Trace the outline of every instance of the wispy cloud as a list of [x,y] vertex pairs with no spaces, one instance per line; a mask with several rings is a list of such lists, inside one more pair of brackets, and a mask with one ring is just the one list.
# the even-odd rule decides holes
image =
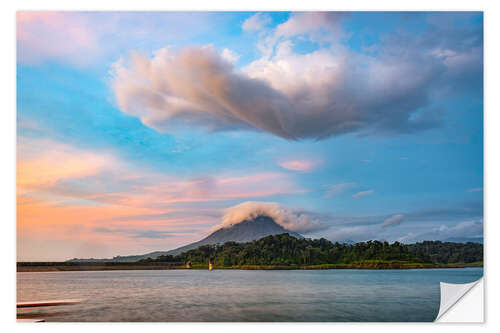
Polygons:
[[140,169],[110,153],[84,150],[55,142],[47,142],[32,147],[46,147],[28,156],[20,156],[18,163],[18,190],[20,194],[31,191],[48,193],[61,198],[83,199],[105,204],[135,207],[147,207],[153,209],[163,209],[170,204],[178,203],[203,202],[260,198],[283,194],[306,193],[306,190],[296,186],[288,174],[276,172],[236,173],[222,173],[216,176],[201,176],[183,179],[169,174]]
[[[147,214],[133,215],[119,216],[111,218],[103,219],[99,219],[95,222],[133,222],[137,221],[144,222],[165,221],[178,220],[184,222],[186,217],[194,217],[199,218],[200,221],[219,219],[222,215],[219,209],[216,208],[212,209],[205,209],[196,207],[196,208],[173,209],[167,212]],[[190,227],[191,226],[195,225],[200,226],[206,225],[206,223],[200,223],[189,223]]]
[[141,229],[119,228],[96,227],[92,231],[99,233],[119,234],[123,234],[130,238],[147,238],[162,239],[172,237],[176,237],[185,235],[187,233],[195,233],[200,231],[198,230],[190,230],[168,231],[153,229]]
[[119,161],[111,155],[78,149],[62,143],[46,140],[37,142],[30,140],[22,144],[23,149],[18,159],[17,168],[17,179],[18,191],[24,192],[30,189],[51,186],[67,179],[80,178],[96,174],[112,165],[118,167]]
[[374,190],[368,190],[364,191],[358,192],[352,195],[353,198],[360,198],[371,195],[376,191]]
[[264,13],[256,13],[250,17],[245,20],[242,25],[242,29],[245,31],[257,31],[261,30],[271,23],[271,18],[268,14]]
[[62,60],[73,64],[80,65],[88,64],[89,59],[94,59],[100,52],[99,44],[95,33],[88,18],[82,15],[76,13],[21,11],[17,13],[17,25],[18,61],[25,63],[37,64],[43,62],[46,58],[51,59]]
[[372,215],[360,216],[354,215],[350,216],[333,214],[326,214],[321,218],[327,221],[334,228],[352,226],[379,226],[388,220],[391,221],[399,221],[398,215],[403,215],[403,220],[405,221],[405,225],[410,224],[416,224],[420,226],[435,223],[439,223],[448,224],[452,222],[463,220],[472,220],[481,218],[483,214],[482,205],[475,203],[463,203],[454,207],[445,207],[437,209],[425,209],[403,212],[399,214],[390,214]]
[[280,162],[279,161],[279,165],[283,168],[290,170],[302,172],[308,172],[312,171],[319,165],[319,161],[309,160],[300,160],[296,159],[298,160],[288,160]]
[[349,190],[357,187],[357,184],[352,182],[347,182],[349,183],[342,183],[334,185],[328,188],[326,192],[325,197],[326,198],[334,197],[342,194]]
[[482,240],[483,236],[483,222],[481,218],[480,220],[467,221],[461,222],[451,226],[443,225],[431,228],[432,229],[422,232],[411,232],[399,238],[400,241],[408,243],[413,242],[427,240],[436,240],[459,239],[461,238]]
[[403,222],[404,218],[404,215],[402,214],[397,214],[390,217],[385,220],[384,221],[381,227],[382,228],[386,228],[392,226],[397,225]]
[[[213,13],[204,12],[101,12],[55,11],[18,11],[17,16],[17,61],[22,64],[39,65],[51,60],[81,68],[96,65],[101,59],[116,60],[123,49],[133,49],[152,39],[156,43],[160,41],[171,42],[184,39],[211,28],[216,23],[208,19]],[[178,34],[181,29],[183,34]]]

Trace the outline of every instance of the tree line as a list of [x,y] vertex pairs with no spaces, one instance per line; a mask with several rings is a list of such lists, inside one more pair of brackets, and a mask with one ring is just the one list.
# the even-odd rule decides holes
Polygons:
[[409,252],[420,257],[429,257],[434,262],[445,264],[452,263],[464,263],[483,262],[483,244],[470,242],[466,243],[443,242],[439,241],[425,241],[423,242],[408,245]]
[[412,263],[438,263],[442,264],[475,262],[483,260],[482,244],[469,243],[465,244],[456,243],[426,242],[407,245],[397,242],[390,244],[385,241],[372,241],[362,242],[351,245],[343,243],[333,242],[323,238],[319,239],[296,238],[287,234],[267,236],[261,239],[246,243],[228,242],[221,244],[201,246],[174,256],[170,255],[162,256],[155,259],[150,258],[141,260],[141,262],[174,262],[183,263],[187,262],[205,264],[210,261],[216,265],[226,267],[248,265],[278,265],[282,266],[299,265],[348,264],[359,262],[376,261],[396,261]]

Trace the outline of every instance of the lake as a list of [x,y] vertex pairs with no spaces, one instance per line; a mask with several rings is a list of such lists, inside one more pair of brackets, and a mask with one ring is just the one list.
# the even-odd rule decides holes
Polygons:
[[468,283],[478,280],[483,274],[483,268],[465,268],[459,269],[366,270],[342,269],[334,270],[288,270],[284,271],[244,270],[165,270],[38,272],[17,273],[17,302],[59,299],[84,299],[81,304],[55,307],[24,309],[19,310],[20,317],[42,318],[48,321],[92,322],[125,321],[160,321],[164,322],[179,321],[308,321],[330,322],[389,321],[434,321],[439,309],[440,295],[439,282],[458,283]]

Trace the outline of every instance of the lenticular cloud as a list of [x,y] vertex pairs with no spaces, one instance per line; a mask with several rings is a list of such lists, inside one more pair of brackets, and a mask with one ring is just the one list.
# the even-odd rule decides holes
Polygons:
[[[245,27],[259,30],[258,48],[262,53],[260,58],[241,68],[236,67],[238,56],[227,48],[221,54],[211,46],[194,46],[177,49],[166,47],[155,52],[152,56],[132,53],[129,59],[119,61],[113,65],[111,82],[119,108],[125,113],[138,117],[146,125],[161,131],[172,131],[183,127],[200,128],[210,132],[241,129],[267,132],[291,140],[307,138],[319,139],[354,132],[362,134],[383,134],[406,133],[433,128],[441,124],[442,111],[434,99],[441,94],[456,89],[474,79],[481,82],[482,42],[475,31],[463,31],[457,36],[448,34],[442,26],[434,26],[424,33],[409,38],[403,34],[394,34],[385,38],[370,51],[354,51],[340,41],[348,36],[339,23],[343,16],[333,13],[297,13],[273,29],[264,29],[265,22],[247,22]],[[305,54],[296,52],[294,44],[297,38],[319,43],[318,49]],[[471,39],[471,48],[465,49],[460,46],[465,39]]]
[[[410,120],[410,115],[425,104],[425,94],[423,87],[428,84],[433,72],[406,66],[392,66],[388,72],[383,67],[389,64],[376,64],[366,69],[371,72],[361,76],[346,54],[333,55],[330,51],[321,50],[305,55],[296,55],[290,52],[290,45],[283,43],[278,47],[278,54],[271,60],[261,59],[238,71],[234,66],[211,47],[190,47],[177,51],[167,48],[155,52],[152,58],[138,54],[133,54],[127,64],[124,60],[114,63],[112,83],[118,106],[123,112],[138,117],[146,125],[161,131],[172,131],[181,126],[197,127],[210,131],[217,131],[241,129],[263,131],[288,139],[313,138],[318,139],[359,130],[379,127],[394,131],[400,131],[435,126],[432,116],[425,112]],[[377,81],[383,73],[383,83],[390,85],[386,88]],[[395,84],[403,77],[410,78],[403,84]]]

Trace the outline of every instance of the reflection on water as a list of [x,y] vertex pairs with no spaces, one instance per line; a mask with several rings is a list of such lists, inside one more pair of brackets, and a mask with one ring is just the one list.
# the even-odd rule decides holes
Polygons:
[[467,268],[463,269],[379,270],[307,270],[285,271],[203,270],[176,270],[52,272],[17,273],[17,302],[57,299],[84,299],[83,303],[76,305],[18,310],[19,317],[43,318],[47,321],[433,321],[438,312],[440,296],[439,282],[458,283],[471,283],[482,276],[483,268]]

